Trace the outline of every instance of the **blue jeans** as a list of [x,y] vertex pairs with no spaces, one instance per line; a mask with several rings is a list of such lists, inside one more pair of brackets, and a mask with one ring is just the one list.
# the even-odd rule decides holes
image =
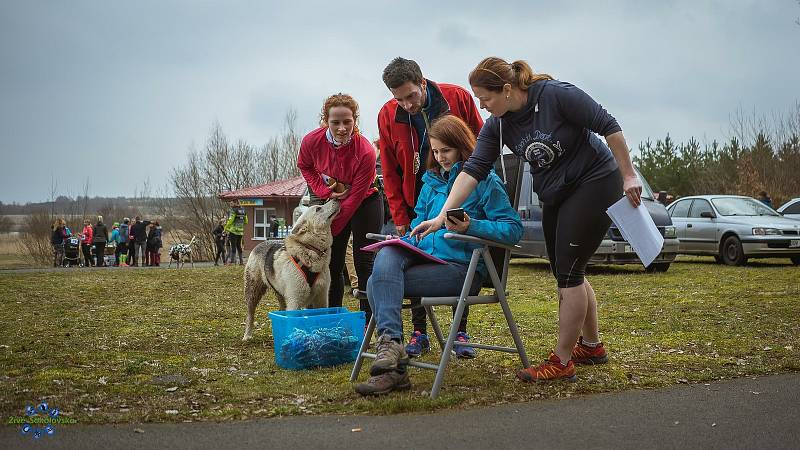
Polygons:
[[[378,335],[387,334],[394,339],[402,339],[403,334],[401,313],[403,297],[458,296],[462,289],[468,268],[467,264],[450,263],[446,264],[427,263],[419,264],[419,260],[406,251],[396,247],[385,247],[376,254],[372,273],[367,283],[367,294],[376,322]],[[476,272],[469,294],[474,296],[480,289],[482,277]]]

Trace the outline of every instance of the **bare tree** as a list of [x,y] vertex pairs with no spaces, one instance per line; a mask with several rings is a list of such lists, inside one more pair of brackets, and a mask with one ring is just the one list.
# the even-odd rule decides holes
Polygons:
[[203,151],[190,151],[185,165],[172,170],[170,179],[176,199],[178,212],[167,212],[173,221],[170,233],[175,240],[188,241],[194,235],[200,240],[199,259],[214,255],[214,242],[210,233],[220,219],[226,216],[227,205],[218,198],[219,194],[298,175],[296,164],[301,138],[296,125],[297,115],[294,109],[290,109],[285,116],[282,131],[258,149],[240,138],[232,144],[216,121],[212,126]]

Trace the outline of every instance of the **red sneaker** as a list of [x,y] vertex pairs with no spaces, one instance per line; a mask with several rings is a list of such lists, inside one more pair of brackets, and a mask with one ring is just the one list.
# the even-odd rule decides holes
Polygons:
[[517,371],[517,377],[523,381],[532,383],[541,382],[557,381],[564,380],[572,382],[577,381],[577,377],[575,368],[571,359],[566,365],[562,364],[560,358],[551,351],[548,359],[538,366],[534,366]]
[[604,348],[602,342],[593,347],[583,344],[583,337],[581,336],[578,342],[575,346],[572,352],[571,356],[573,364],[602,364],[608,361],[607,351]]

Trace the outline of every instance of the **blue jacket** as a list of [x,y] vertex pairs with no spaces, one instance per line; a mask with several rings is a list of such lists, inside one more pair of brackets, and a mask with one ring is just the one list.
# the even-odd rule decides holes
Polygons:
[[[461,206],[470,217],[470,225],[466,234],[511,245],[515,244],[522,238],[523,228],[519,215],[512,207],[501,180],[492,170],[485,179],[479,182],[475,189]],[[432,219],[439,214],[464,163],[460,162],[454,165],[446,181],[439,172],[429,170],[423,176],[424,183],[415,207],[416,218],[411,222],[411,230],[424,220]],[[427,236],[417,243],[414,238],[404,238],[409,242],[428,253],[444,260],[464,264],[469,264],[472,252],[478,245],[461,241],[446,239],[442,236],[449,231],[443,228]],[[481,258],[478,269],[483,277],[487,274]]]

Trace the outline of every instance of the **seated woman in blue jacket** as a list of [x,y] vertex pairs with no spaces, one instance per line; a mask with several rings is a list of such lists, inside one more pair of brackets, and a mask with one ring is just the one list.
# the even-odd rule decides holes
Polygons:
[[[376,395],[409,388],[410,383],[407,371],[408,356],[402,342],[403,334],[401,314],[403,297],[408,296],[455,296],[460,294],[466,275],[472,252],[478,245],[442,237],[447,232],[455,232],[492,240],[507,244],[516,244],[522,237],[523,229],[519,215],[512,207],[502,182],[493,171],[475,190],[463,204],[464,220],[453,219],[446,222],[446,228],[431,234],[417,242],[414,238],[403,238],[420,249],[447,262],[447,264],[422,263],[409,252],[398,247],[385,247],[376,255],[372,273],[367,284],[367,294],[375,318],[378,333],[377,356],[371,367],[369,381],[356,385],[356,391],[363,395]],[[447,115],[434,122],[428,132],[430,147],[421,191],[415,207],[416,218],[411,223],[410,230],[421,222],[438,215],[465,160],[469,158],[477,141],[468,126],[456,116]],[[482,259],[470,290],[470,295],[476,295],[488,273]]]

